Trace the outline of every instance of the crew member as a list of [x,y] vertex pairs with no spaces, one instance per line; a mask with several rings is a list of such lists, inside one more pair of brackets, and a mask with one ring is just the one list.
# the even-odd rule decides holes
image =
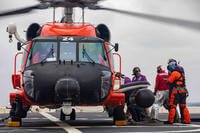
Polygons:
[[135,76],[132,78],[132,82],[141,81],[147,81],[146,76],[142,75],[141,72],[140,68],[138,67],[134,67],[133,70],[133,74],[131,74]]
[[173,62],[173,63],[177,64],[177,69],[184,75],[185,75],[184,68],[178,63],[180,62],[177,62],[174,58],[173,60],[172,58],[168,60],[168,65]]
[[[130,103],[129,99],[127,102],[128,109],[129,111],[132,115],[132,119],[137,122],[138,121],[142,121],[146,119],[149,115],[149,112],[147,108],[142,108],[137,105],[135,104],[137,103]],[[133,74],[131,74],[135,76],[132,78],[132,82],[144,81],[148,81],[147,80],[145,76],[141,74],[141,71],[139,67],[134,67],[133,70]],[[128,97],[128,99],[131,95],[135,95],[137,91],[138,90],[132,90],[127,92],[126,93],[126,97]]]
[[[131,92],[126,93],[128,92],[125,92],[125,101],[127,105],[126,113],[125,114],[128,121],[131,122],[132,120],[131,114],[130,113],[128,109],[129,101],[129,93]],[[126,84],[131,83],[131,79],[129,77],[125,76],[124,77],[124,84]]]
[[159,109],[162,107],[165,102],[167,102],[168,104],[169,98],[169,85],[167,84],[168,74],[169,73],[167,73],[163,70],[161,65],[160,64],[157,68],[157,74],[155,84],[155,88],[154,93],[155,97],[155,101],[152,107],[151,112],[151,122],[156,122],[156,121],[158,118]]
[[179,104],[181,115],[181,117],[182,123],[187,124],[189,124],[191,120],[190,121],[190,116],[189,111],[186,106],[186,100],[188,93],[185,84],[185,75],[181,71],[179,67],[175,61],[172,61],[171,63],[170,61],[167,67],[167,68],[170,74],[168,80],[168,82],[170,86],[170,100],[169,98],[170,105],[170,109],[168,119],[167,124],[172,124],[174,123],[174,119],[176,112],[176,108],[177,104]]
[[[181,72],[181,74],[185,76],[184,68],[179,64],[181,62],[178,62],[174,59],[172,58],[168,60],[168,65],[171,63],[173,63],[177,65],[176,69],[180,72]],[[176,111],[175,122],[179,122],[180,124],[181,121],[180,119],[181,115],[180,117],[180,112],[176,107]],[[169,97],[171,94],[171,92],[173,88],[173,85],[171,84],[169,84]],[[170,71],[167,72],[170,73]],[[170,105],[166,105],[168,106]],[[167,107],[169,108],[171,107]]]

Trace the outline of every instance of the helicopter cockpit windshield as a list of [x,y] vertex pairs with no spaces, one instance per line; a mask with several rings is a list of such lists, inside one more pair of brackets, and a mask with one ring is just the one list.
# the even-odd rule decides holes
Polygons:
[[108,61],[106,57],[108,57],[105,54],[105,52],[102,44],[98,42],[99,43],[93,42],[80,42],[79,45],[79,61],[89,61],[93,63],[96,63],[101,64],[105,66],[108,66]]
[[105,48],[103,44],[104,42],[99,40],[98,38],[94,39],[95,38],[82,40],[79,38],[73,37],[73,39],[67,40],[67,39],[63,37],[62,39],[58,38],[44,39],[45,38],[39,39],[37,39],[33,41],[32,45],[26,65],[27,66],[29,66],[38,63],[42,63],[56,61],[67,62],[65,61],[81,62],[85,62],[100,64],[109,67],[108,59],[107,56]]
[[31,52],[28,59],[27,65],[30,65],[45,61],[56,61],[57,59],[57,42],[47,41],[37,41],[33,43],[31,50]]

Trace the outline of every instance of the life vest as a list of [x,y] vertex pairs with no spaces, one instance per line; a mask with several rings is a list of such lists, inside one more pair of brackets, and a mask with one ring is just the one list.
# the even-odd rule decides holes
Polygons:
[[179,78],[174,80],[172,84],[174,87],[185,87],[185,76],[182,72],[177,69],[177,70],[172,71],[174,72],[175,71],[179,73],[180,74]]

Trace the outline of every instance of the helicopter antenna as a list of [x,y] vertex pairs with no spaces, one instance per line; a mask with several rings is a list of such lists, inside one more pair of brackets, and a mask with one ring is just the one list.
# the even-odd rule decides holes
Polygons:
[[55,22],[55,7],[53,7],[53,22]]
[[85,12],[83,7],[82,9],[82,22],[84,23],[85,22],[85,18],[84,14]]

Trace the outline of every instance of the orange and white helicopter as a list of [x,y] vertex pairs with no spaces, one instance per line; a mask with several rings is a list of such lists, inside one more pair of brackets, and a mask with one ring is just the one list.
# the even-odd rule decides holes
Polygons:
[[[124,110],[125,99],[124,90],[136,89],[133,84],[127,85],[120,88],[121,82],[121,63],[119,62],[120,67],[118,72],[115,71],[114,66],[113,55],[121,58],[118,53],[112,53],[113,50],[118,51],[118,42],[114,45],[110,43],[110,32],[108,28],[105,24],[100,24],[96,27],[90,23],[86,23],[84,19],[84,9],[86,8],[94,10],[106,10],[130,15],[147,19],[169,23],[173,24],[177,24],[191,28],[186,21],[132,12],[109,8],[103,7],[98,5],[99,0],[40,0],[39,4],[28,7],[0,13],[0,17],[27,13],[33,10],[40,9],[40,10],[49,8],[64,7],[64,14],[60,22],[55,22],[55,11],[54,14],[54,18],[52,22],[41,25],[34,23],[29,26],[26,33],[26,40],[20,37],[17,31],[16,25],[11,24],[6,28],[11,41],[13,34],[18,41],[17,46],[18,50],[24,49],[24,52],[18,52],[15,57],[14,72],[12,76],[12,80],[13,88],[19,91],[10,93],[10,103],[11,107],[10,116],[12,121],[20,121],[25,118],[29,109],[33,105],[44,106],[50,108],[61,108],[60,119],[65,120],[65,115],[70,115],[70,120],[75,120],[76,116],[75,110],[70,107],[76,106],[100,106],[113,107],[113,118],[114,122],[125,119]],[[154,98],[149,91],[143,89],[143,90],[138,93],[136,104],[147,108],[153,104]],[[78,7],[82,9],[82,22],[77,23],[73,22],[73,8]],[[19,73],[17,73],[16,66],[16,59],[19,54],[23,54],[22,65]],[[142,83],[142,87],[147,87],[148,83]]]

